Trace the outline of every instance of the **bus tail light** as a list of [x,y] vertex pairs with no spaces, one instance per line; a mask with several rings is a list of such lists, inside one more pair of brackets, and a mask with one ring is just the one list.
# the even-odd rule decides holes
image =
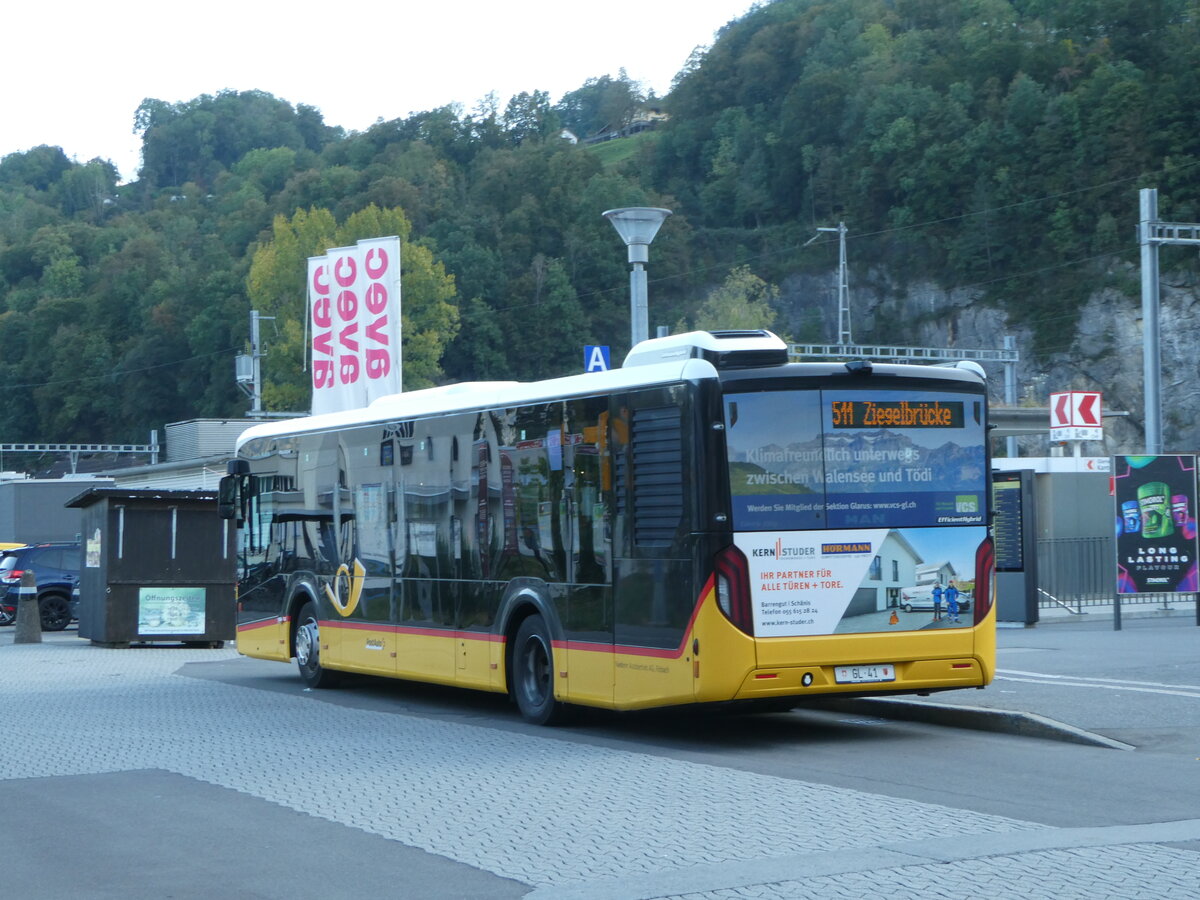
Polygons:
[[715,559],[715,578],[718,604],[722,611],[733,624],[748,635],[753,635],[754,631],[750,592],[750,582],[747,562],[741,551],[733,544],[718,553]]
[[975,625],[981,623],[988,613],[992,603],[992,596],[991,592],[994,572],[994,546],[992,538],[988,536],[979,546],[976,556],[974,597],[973,604],[973,621]]

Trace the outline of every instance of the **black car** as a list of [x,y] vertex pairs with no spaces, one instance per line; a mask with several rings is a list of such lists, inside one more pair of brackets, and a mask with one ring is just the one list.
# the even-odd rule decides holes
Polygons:
[[35,576],[42,630],[47,631],[60,631],[77,618],[77,602],[75,590],[78,584],[81,562],[81,544],[77,542],[55,542],[34,544],[6,551],[0,561],[0,626],[15,623],[22,573],[32,571]]

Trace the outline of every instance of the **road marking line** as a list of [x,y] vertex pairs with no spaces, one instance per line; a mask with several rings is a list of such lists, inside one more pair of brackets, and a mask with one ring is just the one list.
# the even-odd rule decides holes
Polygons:
[[1200,700],[1200,688],[1193,688],[1189,685],[1164,685],[1160,688],[1152,688],[1152,686],[1135,686],[1153,684],[1155,682],[1117,682],[1113,679],[1096,678],[1089,684],[1075,680],[1062,680],[1065,676],[1038,676],[1030,671],[1032,678],[1017,678],[996,672],[996,680],[1007,682],[1021,682],[1027,684],[1055,684],[1068,688],[1099,688],[1112,691],[1132,691],[1138,694],[1164,694],[1176,697],[1189,697],[1193,700]]
[[1128,685],[1200,691],[1200,685],[1172,683],[1152,682],[1073,675],[1062,675],[1016,670],[996,669],[998,675],[1026,676],[1031,678],[1050,679],[1068,679],[1074,681],[1085,681],[1109,684]]

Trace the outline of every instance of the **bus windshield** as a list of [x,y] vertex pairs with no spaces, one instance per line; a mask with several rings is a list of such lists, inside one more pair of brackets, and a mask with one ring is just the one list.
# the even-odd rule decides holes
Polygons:
[[980,395],[945,391],[833,390],[812,389],[727,394],[725,412],[733,522],[736,531],[792,530],[822,528],[907,527],[983,524],[987,476],[983,400]]

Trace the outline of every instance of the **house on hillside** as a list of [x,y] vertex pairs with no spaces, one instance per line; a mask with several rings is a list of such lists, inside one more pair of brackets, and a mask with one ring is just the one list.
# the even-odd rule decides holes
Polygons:
[[630,136],[646,131],[655,129],[663,122],[669,120],[669,114],[659,108],[646,107],[635,112],[629,123],[617,128],[607,125],[582,142],[586,145],[594,144]]

